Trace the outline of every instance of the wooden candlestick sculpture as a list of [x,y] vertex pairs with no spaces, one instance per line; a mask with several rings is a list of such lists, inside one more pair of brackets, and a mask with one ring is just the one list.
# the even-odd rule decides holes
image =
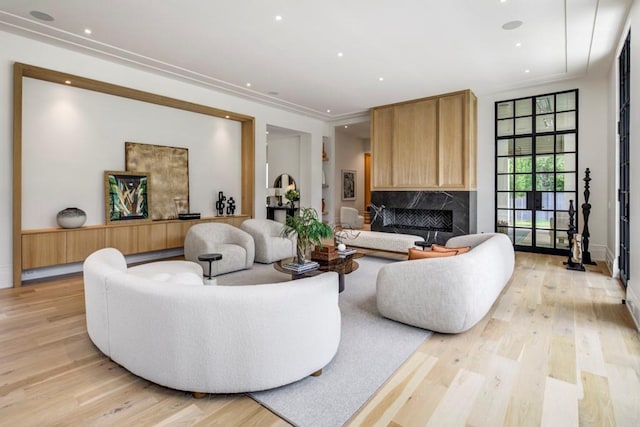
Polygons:
[[585,203],[582,204],[582,208],[584,223],[582,235],[583,244],[582,259],[582,263],[590,265],[596,265],[596,262],[593,262],[589,251],[589,240],[590,234],[588,226],[588,222],[591,208],[591,204],[589,203],[590,191],[590,169],[586,167],[585,174],[585,178],[582,180],[585,182],[584,189],[584,197]]
[[569,244],[569,255],[567,261],[563,263],[566,265],[566,270],[585,271],[584,267],[582,264],[582,250],[581,246],[582,240],[580,235],[576,233],[576,228],[574,223],[575,209],[574,210],[573,200],[570,200],[569,205],[569,227],[567,232]]

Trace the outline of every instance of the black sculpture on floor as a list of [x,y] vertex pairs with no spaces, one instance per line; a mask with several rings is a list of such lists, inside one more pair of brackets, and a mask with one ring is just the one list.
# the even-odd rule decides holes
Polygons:
[[588,222],[591,208],[591,204],[589,203],[590,191],[590,169],[586,167],[585,174],[585,178],[582,180],[585,182],[584,191],[584,197],[585,203],[582,204],[582,208],[584,223],[582,235],[583,241],[582,263],[590,265],[596,265],[596,263],[592,261],[591,256],[589,250],[589,241],[590,233],[588,227]]
[[236,207],[235,205],[235,201],[233,197],[230,197],[227,203],[227,211],[226,209],[227,215],[234,215]]
[[218,199],[215,204],[218,216],[224,215],[226,196],[224,196],[222,191],[221,190],[218,194]]
[[575,211],[572,199],[569,202],[569,227],[567,232],[569,243],[569,255],[567,261],[563,263],[565,264],[567,270],[586,271],[582,263],[582,257],[581,236],[577,232],[574,222]]

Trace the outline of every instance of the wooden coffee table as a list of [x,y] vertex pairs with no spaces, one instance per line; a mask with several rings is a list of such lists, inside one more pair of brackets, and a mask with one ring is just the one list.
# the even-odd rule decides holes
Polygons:
[[316,269],[299,273],[285,268],[283,265],[289,263],[294,262],[295,258],[289,258],[277,261],[273,264],[274,268],[278,271],[292,276],[292,280],[315,276],[324,272],[334,271],[338,273],[339,281],[339,292],[343,292],[345,285],[345,274],[348,274],[358,269],[360,265],[354,260],[364,256],[364,253],[357,252],[352,254],[329,261],[313,260],[319,263],[319,267]]

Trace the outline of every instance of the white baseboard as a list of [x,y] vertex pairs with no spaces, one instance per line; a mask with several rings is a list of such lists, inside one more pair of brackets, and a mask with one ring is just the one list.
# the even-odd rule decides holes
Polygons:
[[0,289],[5,288],[9,288],[13,287],[13,272],[12,265],[5,265],[0,267]]
[[628,308],[635,323],[637,331],[640,332],[640,297],[635,294],[634,290],[631,285],[631,281],[630,280],[626,289],[626,304]]
[[[51,277],[68,274],[77,273],[82,271],[82,262],[70,264],[26,270],[22,274],[22,280],[27,281]],[[130,264],[150,261],[183,255],[184,253],[182,248],[174,249],[126,256],[127,263]],[[8,288],[9,287],[13,286],[10,280]]]
[[606,250],[606,256],[605,260],[611,274],[611,277],[617,278],[619,275],[618,257],[608,248]]

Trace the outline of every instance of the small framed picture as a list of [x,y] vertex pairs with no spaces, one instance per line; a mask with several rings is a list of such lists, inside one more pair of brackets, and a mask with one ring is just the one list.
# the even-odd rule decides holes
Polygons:
[[342,170],[342,200],[356,200],[356,171],[352,170]]
[[149,173],[143,172],[109,171],[105,171],[104,176],[106,223],[141,221],[150,221],[150,206]]

